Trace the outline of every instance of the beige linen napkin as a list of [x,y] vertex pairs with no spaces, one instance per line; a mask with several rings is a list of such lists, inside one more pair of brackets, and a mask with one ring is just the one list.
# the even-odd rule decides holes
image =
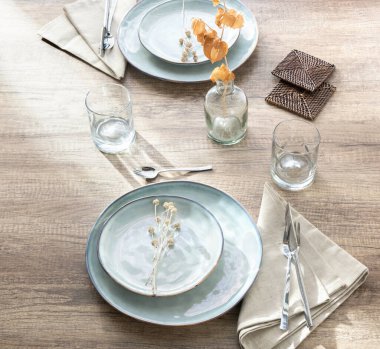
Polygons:
[[[285,279],[286,260],[281,251],[283,233],[285,225],[285,213],[286,203],[270,185],[265,183],[258,223],[258,227],[261,233],[263,244],[263,258],[261,267],[255,283],[248,292],[243,302],[238,322],[239,342],[244,349],[295,348],[311,333],[307,327],[303,314],[303,307],[298,287],[295,269],[292,264],[289,330],[285,332],[279,329],[282,301]],[[301,245],[300,256],[306,289],[315,328],[352,294],[365,280],[368,274],[368,269],[327,237],[296,211],[292,209],[293,219],[301,223]]]
[[[99,56],[99,46],[103,22],[105,2],[104,0],[79,0],[64,7],[64,14],[50,22],[40,29],[38,33],[42,38],[52,43],[65,51],[69,52],[98,69],[111,76],[116,79],[123,79],[125,72],[126,62],[118,46],[117,41],[112,49],[107,51],[103,58]],[[136,0],[118,0],[112,23],[111,31],[113,36],[117,39],[117,29],[124,15],[134,4]]]

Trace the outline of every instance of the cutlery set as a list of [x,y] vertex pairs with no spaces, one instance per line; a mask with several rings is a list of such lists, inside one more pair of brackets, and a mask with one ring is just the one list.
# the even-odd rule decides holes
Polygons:
[[105,52],[110,49],[114,46],[115,38],[112,36],[111,31],[112,20],[113,18],[117,3],[117,0],[106,0],[105,5],[105,9],[103,26],[101,32],[101,39],[99,49],[99,53],[101,57],[105,57]]
[[308,328],[313,326],[308,299],[306,293],[299,259],[300,239],[300,232],[301,228],[299,222],[294,223],[289,203],[287,204],[285,214],[285,228],[283,238],[282,252],[287,259],[286,275],[285,280],[285,285],[283,297],[283,303],[281,315],[280,329],[286,331],[288,328],[289,306],[290,281],[291,269],[291,263],[293,262],[296,271],[298,284],[304,308],[304,314]]

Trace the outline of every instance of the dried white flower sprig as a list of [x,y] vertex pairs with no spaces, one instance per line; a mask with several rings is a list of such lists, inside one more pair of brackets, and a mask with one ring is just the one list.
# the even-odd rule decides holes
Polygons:
[[185,61],[186,63],[191,55],[193,60],[195,62],[199,61],[198,60],[198,57],[196,51],[193,46],[191,31],[189,30],[185,30],[185,36],[180,38],[179,40],[179,44],[183,47],[183,49],[181,57],[181,62],[185,63]]
[[193,61],[196,62],[198,61],[198,57],[192,41],[192,35],[190,30],[186,29],[185,22],[185,0],[183,0],[182,3],[182,21],[183,31],[185,35],[183,37],[179,38],[179,43],[183,48],[182,54],[181,57],[181,62],[183,63],[187,62],[190,56],[192,56]]
[[155,226],[151,226],[147,229],[151,237],[151,243],[154,249],[153,265],[151,273],[146,285],[151,285],[153,295],[156,295],[157,289],[156,280],[159,264],[161,260],[165,255],[169,248],[173,248],[175,243],[175,239],[180,230],[180,223],[174,223],[174,220],[177,210],[173,202],[164,202],[162,206],[164,210],[160,215],[159,211],[160,202],[157,198],[152,201],[154,206]]

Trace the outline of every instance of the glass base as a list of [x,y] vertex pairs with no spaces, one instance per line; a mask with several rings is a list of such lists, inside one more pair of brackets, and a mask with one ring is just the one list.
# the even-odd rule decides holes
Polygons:
[[129,146],[134,143],[136,133],[134,129],[129,120],[126,120],[122,118],[110,117],[99,122],[96,126],[96,128],[92,128],[92,137],[95,144],[100,151],[110,154],[114,154],[122,152],[128,150]]
[[239,138],[231,140],[221,140],[214,137],[209,133],[208,132],[208,137],[212,140],[220,144],[225,145],[232,145],[236,144],[240,142],[245,138],[246,134],[246,132],[239,137]]
[[271,171],[271,175],[274,182],[281,188],[290,191],[299,191],[305,189],[309,187],[313,184],[315,178],[315,174],[314,174],[308,178],[306,180],[299,183],[291,183],[287,182],[281,178],[272,170]]
[[129,138],[125,139],[124,142],[117,144],[108,143],[100,141],[99,139],[93,140],[96,146],[101,152],[109,154],[116,154],[128,151],[133,144],[134,144],[136,136],[134,131],[133,134],[129,135]]

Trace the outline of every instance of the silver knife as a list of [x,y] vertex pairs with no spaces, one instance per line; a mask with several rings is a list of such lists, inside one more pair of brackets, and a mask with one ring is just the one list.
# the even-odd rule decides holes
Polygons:
[[311,316],[309,303],[307,297],[303,280],[302,272],[300,267],[299,256],[298,256],[300,245],[300,226],[298,222],[296,229],[290,208],[289,210],[290,223],[289,246],[292,253],[292,259],[294,263],[296,271],[298,283],[302,299],[304,306],[304,313],[306,321],[307,327],[310,328],[313,326],[312,318]]
[[100,55],[102,58],[105,54],[105,50],[110,49],[113,47],[114,43],[114,38],[111,33],[111,31],[112,19],[116,8],[117,2],[117,0],[106,0],[105,4],[105,8],[103,26],[101,32],[101,38],[99,50]]

